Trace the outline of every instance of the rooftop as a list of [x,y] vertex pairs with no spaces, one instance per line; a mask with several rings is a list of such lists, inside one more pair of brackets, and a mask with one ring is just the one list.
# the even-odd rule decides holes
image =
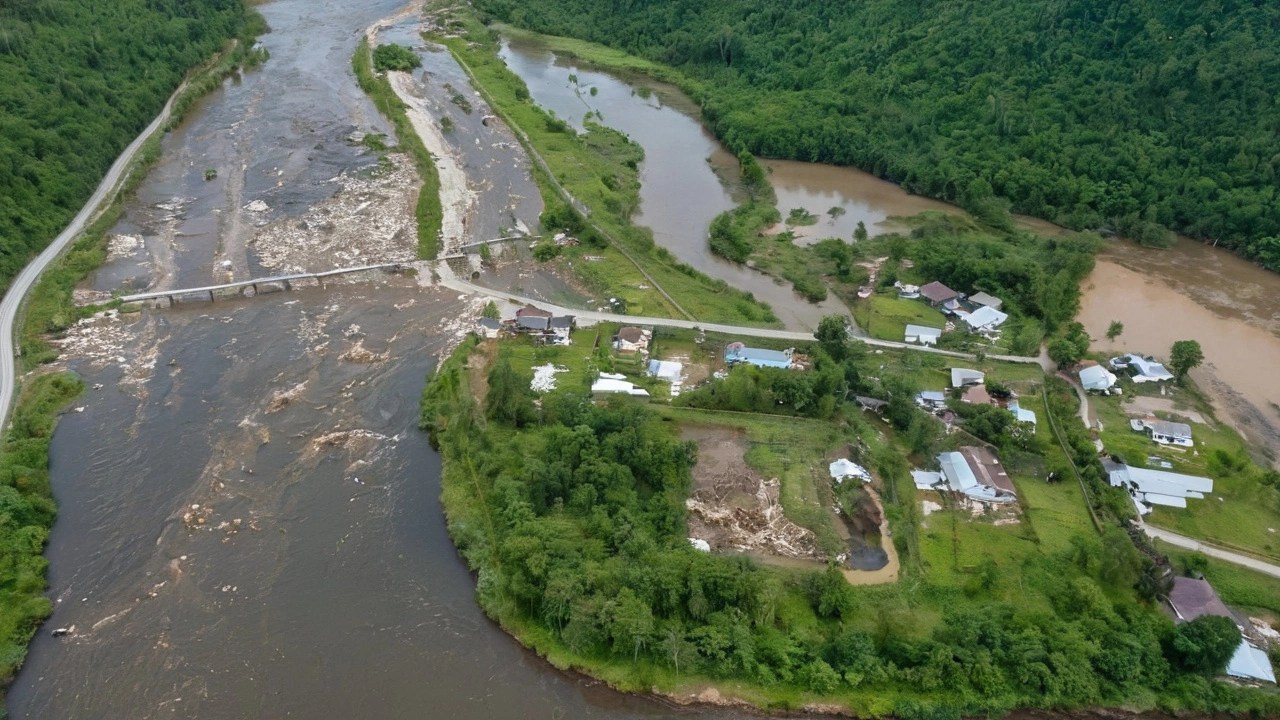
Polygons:
[[992,308],[999,311],[1003,303],[1000,299],[980,291],[968,297],[970,302],[978,305]]
[[516,312],[516,317],[521,318],[530,316],[535,317],[552,318],[552,313],[536,307],[531,304],[528,304]]
[[951,383],[953,387],[960,387],[970,384],[982,384],[985,379],[985,373],[975,370],[964,368],[951,368]]
[[1156,421],[1146,421],[1146,426],[1151,429],[1154,433],[1170,437],[1187,438],[1192,438],[1192,429],[1188,424],[1182,423],[1163,421]]
[[941,303],[954,298],[959,294],[936,280],[925,285],[920,288],[920,294],[934,303]]
[[1176,577],[1168,599],[1180,621],[1189,621],[1204,615],[1212,615],[1232,617],[1230,612],[1207,580],[1184,577]]
[[623,341],[633,344],[640,342],[645,335],[645,331],[641,328],[633,326],[627,326],[619,329],[618,334],[618,338]]
[[985,447],[975,446],[967,446],[959,448],[959,453],[966,459],[980,483],[989,486],[996,487],[1007,492],[1016,494],[1016,489],[1002,465],[992,452]]
[[1000,326],[1008,319],[1008,315],[994,308],[988,306],[984,306],[963,317],[963,321],[971,328],[975,330],[982,329],[993,329]]
[[936,338],[942,334],[942,328],[937,328],[908,324],[905,328],[905,335],[910,336],[928,336]]

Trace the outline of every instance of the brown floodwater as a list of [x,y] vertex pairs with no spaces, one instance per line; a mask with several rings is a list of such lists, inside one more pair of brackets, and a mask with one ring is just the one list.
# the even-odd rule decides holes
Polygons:
[[[863,222],[869,236],[904,230],[904,225],[895,222],[890,218],[911,216],[925,211],[963,213],[959,208],[943,202],[908,193],[898,185],[855,168],[785,160],[767,160],[769,178],[777,196],[777,206],[785,220],[793,209],[803,209],[818,217],[817,224],[790,226],[796,237],[797,244],[809,244],[825,238],[838,238],[850,243],[859,222]],[[786,228],[779,226],[773,229],[779,231]]]
[[[1159,251],[1116,239],[1099,255],[1095,270],[1083,283],[1082,306],[1078,317],[1095,340],[1095,346],[1108,351],[1131,351],[1167,358],[1173,341],[1191,339],[1199,341],[1205,356],[1205,366],[1192,374],[1214,394],[1216,404],[1252,438],[1275,450],[1280,419],[1280,375],[1280,277],[1227,252],[1181,237],[1173,248]],[[1124,323],[1124,333],[1111,342],[1104,333],[1113,319]]]
[[737,205],[726,179],[737,175],[737,162],[699,122],[697,106],[674,86],[636,78],[625,78],[559,56],[533,41],[505,41],[500,54],[510,69],[524,80],[535,102],[580,130],[587,113],[601,113],[592,119],[623,132],[644,149],[645,159],[640,167],[641,203],[635,222],[652,230],[656,244],[670,251],[678,260],[768,303],[789,330],[814,329],[825,314],[848,314],[847,308],[833,296],[820,303],[810,303],[791,289],[790,284],[711,254],[707,232],[713,217]]

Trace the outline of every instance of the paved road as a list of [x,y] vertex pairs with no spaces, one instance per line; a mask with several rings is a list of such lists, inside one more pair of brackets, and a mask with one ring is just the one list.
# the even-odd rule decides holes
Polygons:
[[44,270],[94,218],[100,206],[115,194],[118,185],[142,144],[168,120],[174,99],[186,88],[185,80],[174,93],[156,118],[119,156],[88,201],[72,221],[48,246],[39,256],[28,264],[12,283],[0,303],[0,427],[6,426],[13,399],[16,379],[14,334],[16,318],[26,295],[35,284]]
[[1248,568],[1280,579],[1280,566],[1247,556],[1214,547],[1194,539],[1140,522],[1140,526],[1146,535],[1178,547],[1199,552],[1205,555]]
[[[648,325],[691,329],[698,328],[708,331],[741,336],[800,341],[813,341],[814,335],[810,332],[794,331],[729,325],[678,319],[634,316],[569,308],[526,297],[486,288],[458,278],[444,264],[438,264],[435,271],[441,276],[440,285],[456,291],[474,295],[483,295],[535,306],[556,314],[568,314],[588,323],[605,322],[619,322],[638,325]],[[866,338],[857,339],[873,347],[904,349],[970,360],[974,357],[969,354],[898,342]],[[1039,358],[1017,356],[987,355],[988,359],[1027,364],[1039,364]]]

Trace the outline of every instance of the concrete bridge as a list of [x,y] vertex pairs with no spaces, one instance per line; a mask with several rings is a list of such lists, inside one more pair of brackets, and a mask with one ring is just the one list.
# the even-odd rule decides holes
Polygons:
[[204,300],[207,295],[208,302],[215,302],[220,295],[225,298],[234,295],[252,296],[261,293],[292,289],[296,283],[314,283],[322,287],[325,278],[370,271],[398,272],[406,267],[407,263],[384,263],[310,273],[302,273],[258,278],[236,282],[200,287],[153,291],[123,296],[119,298],[124,304],[157,300],[156,307],[167,307],[177,302],[181,297]]

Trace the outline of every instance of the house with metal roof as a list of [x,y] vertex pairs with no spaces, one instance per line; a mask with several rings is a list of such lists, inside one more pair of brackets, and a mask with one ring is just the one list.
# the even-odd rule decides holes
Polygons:
[[962,321],[967,325],[972,332],[982,333],[987,332],[993,332],[999,329],[1010,316],[996,309],[984,306],[966,315],[961,316]]
[[1191,426],[1184,423],[1171,422],[1152,419],[1146,419],[1140,421],[1144,429],[1156,443],[1186,447],[1194,447]]
[[933,281],[923,286],[919,289],[920,295],[926,299],[931,305],[936,306],[940,305],[954,299],[958,298],[958,293],[937,281]]
[[1115,374],[1100,365],[1094,365],[1080,369],[1078,375],[1084,389],[1089,391],[1106,392],[1116,385],[1118,379]]
[[1249,623],[1243,623],[1222,601],[1212,586],[1204,579],[1177,577],[1167,599],[1178,623],[1188,622],[1204,615],[1227,617],[1231,619],[1242,633],[1241,640],[1227,666],[1225,672],[1227,676],[1276,684],[1276,677],[1267,653],[1256,644],[1253,629]]
[[944,452],[938,456],[942,476],[950,489],[977,501],[1004,504],[1014,502],[1016,498],[1016,490],[1003,467],[990,451],[983,447],[967,446],[953,452]]
[[1128,465],[1107,462],[1103,464],[1108,469],[1110,485],[1124,489],[1129,493],[1140,513],[1144,515],[1150,513],[1155,505],[1178,508],[1187,508],[1187,499],[1202,499],[1213,490],[1213,480],[1207,477],[1186,475],[1165,470],[1132,467]]
[[1017,422],[1022,423],[1028,423],[1034,425],[1037,423],[1037,415],[1032,411],[1021,408],[1019,403],[1016,400],[1008,404],[1007,409],[1014,415]]
[[904,338],[904,342],[932,346],[936,345],[943,331],[941,328],[936,328],[909,324],[905,326]]
[[922,391],[916,397],[917,404],[924,408],[933,409],[944,406],[946,401],[946,395],[940,391]]
[[872,482],[872,477],[870,472],[860,465],[847,459],[841,458],[829,464],[829,472],[833,480],[838,484],[842,483],[845,479],[850,477],[859,479],[866,483]]
[[980,371],[964,368],[951,368],[951,383],[952,387],[962,387],[968,385],[984,384],[985,379],[985,374]]
[[725,350],[724,359],[727,364],[732,365],[740,363],[747,363],[758,367],[788,369],[792,364],[793,350],[780,351],[746,347],[742,346],[734,347],[738,343],[733,343]]
[[968,297],[969,302],[981,307],[988,307],[998,311],[1001,310],[1002,304],[1001,300],[984,292],[980,291]]
[[1132,380],[1136,383],[1169,381],[1176,377],[1162,364],[1135,354],[1127,354],[1128,367],[1136,371]]
[[611,377],[607,378],[603,376],[592,385],[591,390],[592,394],[624,394],[639,397],[649,397],[648,391],[642,388],[637,387],[631,382]]

